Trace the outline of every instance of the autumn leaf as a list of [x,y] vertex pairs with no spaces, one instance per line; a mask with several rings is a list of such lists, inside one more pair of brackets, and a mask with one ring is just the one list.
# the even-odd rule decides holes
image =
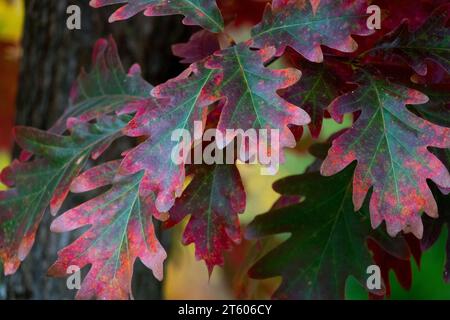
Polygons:
[[157,279],[162,280],[163,276],[163,263],[166,258],[166,253],[156,237],[152,220],[153,214],[159,215],[154,205],[152,194],[143,195],[138,191],[145,179],[145,173],[141,172],[118,180],[113,180],[116,172],[120,164],[120,160],[101,165],[87,171],[73,182],[72,191],[88,191],[112,184],[109,190],[97,197],[86,202],[79,206],[68,211],[53,221],[50,229],[54,232],[68,232],[89,225],[89,229],[74,242],[60,251],[56,262],[49,270],[48,275],[66,277],[69,266],[77,266],[81,268],[92,265],[77,294],[77,299],[125,299],[132,298],[131,284],[134,262],[138,258],[151,270]]
[[420,239],[423,229],[420,215],[424,210],[429,216],[437,217],[437,208],[436,203],[426,181],[430,179],[443,188],[450,187],[450,176],[443,163],[428,151],[428,147],[448,148],[450,144],[450,129],[435,125],[416,116],[407,109],[404,105],[426,103],[429,99],[420,92],[367,75],[359,88],[338,98],[330,105],[329,110],[334,120],[341,121],[344,114],[361,110],[361,114],[352,127],[335,140],[321,169],[322,174],[328,176],[337,173],[354,161],[358,162],[354,175],[353,200],[356,211],[361,207],[369,189],[373,187],[370,204],[372,226],[376,228],[385,219],[388,234],[395,235],[400,231],[412,232]]
[[30,162],[22,162],[16,161],[1,173],[2,182],[12,189],[0,192],[0,258],[3,262],[5,274],[13,274],[31,250],[39,224],[45,212],[50,205],[52,215],[57,213],[68,193],[71,182],[79,174],[95,147],[119,133],[123,129],[127,122],[120,118],[114,118],[104,117],[95,124],[82,123],[75,126],[70,136],[62,136],[32,128],[20,127],[15,129],[16,141],[21,147],[33,153],[37,158]]
[[[172,135],[175,130],[187,130],[194,138],[195,121],[203,125],[205,122],[208,110],[207,106],[217,99],[211,94],[209,88],[217,75],[217,71],[208,69],[199,64],[193,64],[176,78],[158,86],[152,92],[154,97],[151,103],[144,105],[131,106],[122,110],[123,113],[135,113],[135,116],[123,132],[128,136],[135,137],[145,136],[149,138],[133,149],[127,152],[117,175],[125,176],[145,170],[148,176],[148,182],[145,187],[156,194],[156,206],[160,212],[168,211],[173,205],[176,197],[181,195],[185,177],[184,165],[187,158],[182,159],[181,163],[175,163],[172,158],[174,151],[181,147],[179,141],[172,141]],[[192,140],[185,147],[189,149],[193,142]]]
[[224,22],[215,0],[91,0],[90,5],[95,8],[117,4],[125,4],[110,16],[109,21],[113,22],[127,19],[143,11],[145,16],[159,16],[181,14],[185,16],[183,22],[187,25],[199,25],[212,32],[221,32],[224,26]]
[[241,240],[241,235],[238,215],[245,210],[246,200],[244,188],[237,168],[233,165],[217,165],[196,165],[192,166],[193,181],[188,186],[181,197],[176,202],[170,213],[170,217],[166,224],[167,228],[176,225],[188,215],[191,215],[183,235],[183,244],[187,245],[194,243],[196,247],[196,257],[200,260],[204,260],[211,275],[215,265],[224,265],[223,252],[232,249],[235,244],[239,244]]
[[[279,299],[344,299],[346,279],[351,275],[365,286],[367,277],[366,268],[374,263],[366,242],[372,239],[397,256],[402,257],[406,251],[405,243],[397,247],[392,246],[393,238],[386,242],[385,236],[371,230],[369,219],[368,207],[364,206],[354,213],[352,201],[352,166],[339,174],[331,177],[322,177],[318,172],[285,178],[275,183],[274,190],[285,196],[299,196],[306,199],[296,205],[292,203],[259,216],[249,225],[246,236],[251,239],[289,232],[290,237],[254,265],[250,271],[250,276],[259,279],[280,276],[284,279],[272,298]],[[379,295],[384,293],[384,288],[372,292]]]
[[[389,272],[393,269],[404,288],[411,285],[411,255],[419,262],[420,252],[432,246],[449,223],[447,202],[450,189],[449,159],[450,141],[448,90],[449,69],[448,4],[438,7],[444,0],[418,0],[412,6],[410,1],[360,0],[185,0],[90,0],[92,7],[114,6],[110,21],[125,20],[141,12],[146,16],[183,15],[185,25],[197,25],[189,41],[172,46],[173,53],[190,66],[177,77],[155,87],[143,79],[138,64],[126,71],[122,65],[113,38],[101,39],[96,43],[91,71],[81,73],[73,86],[67,110],[48,132],[22,127],[16,129],[16,140],[23,150],[19,159],[1,173],[0,180],[10,189],[0,192],[0,257],[6,274],[13,274],[30,251],[41,220],[47,209],[53,214],[57,214],[69,193],[93,192],[91,199],[57,217],[50,227],[53,232],[75,231],[82,236],[59,252],[57,261],[49,270],[50,276],[67,277],[69,266],[79,266],[87,274],[77,295],[79,299],[133,299],[131,287],[134,265],[138,258],[161,281],[166,254],[155,234],[154,219],[161,220],[167,228],[185,221],[184,245],[194,244],[197,259],[205,261],[210,275],[216,265],[223,265],[226,251],[239,247],[234,262],[243,271],[256,259],[260,259],[249,271],[254,278],[282,277],[274,299],[338,299],[344,297],[346,280],[352,275],[365,287],[370,264],[380,265],[383,286],[370,292],[371,297],[382,298],[390,291]],[[257,141],[244,138],[245,155],[232,156],[246,162],[251,151],[283,158],[283,148],[292,147],[306,151],[300,138],[307,123],[313,138],[320,137],[324,115],[341,123],[347,113],[353,116],[352,126],[333,135],[327,143],[313,146],[309,151],[316,159],[305,174],[286,178],[276,182],[274,188],[281,196],[267,213],[256,217],[245,234],[258,256],[242,261],[242,253],[253,251],[241,246],[239,215],[245,210],[246,194],[236,165],[220,165],[220,154],[225,151],[233,137],[257,133]],[[131,149],[123,150],[119,160],[98,164],[81,174],[89,159],[99,160],[117,138],[123,137],[137,142]],[[368,30],[368,5],[380,5],[382,12],[382,31]],[[214,143],[207,145],[205,131],[216,128]],[[450,252],[449,248],[443,277],[448,281]],[[196,165],[200,151],[211,156],[202,158],[205,164]],[[278,235],[263,242],[269,246],[261,248],[261,238]],[[386,228],[377,228],[385,220]],[[211,165],[211,157],[219,163]]]
[[420,89],[428,96],[430,100],[426,104],[415,106],[411,106],[411,110],[422,118],[440,126],[450,127],[450,85],[446,85],[444,86],[430,87],[426,87],[422,86]]
[[145,105],[151,97],[150,93],[153,87],[143,79],[140,73],[140,67],[134,64],[130,69],[128,73],[125,72],[119,57],[116,44],[112,37],[105,39],[101,39],[97,41],[93,50],[92,63],[92,70],[88,73],[83,70],[73,85],[71,91],[69,105],[62,117],[56,123],[50,130],[51,132],[61,134],[67,129],[67,120],[74,118],[81,121],[89,121],[105,114],[112,113],[128,106]]
[[[411,258],[412,256],[405,247],[405,256],[399,257],[393,255],[386,251],[374,241],[370,240],[368,242],[368,247],[373,254],[374,265],[379,266],[386,289],[385,296],[369,294],[369,298],[374,299],[382,299],[385,297],[389,298],[391,293],[390,272],[393,271],[399,284],[406,290],[410,290],[412,283],[412,273]],[[413,239],[418,242],[420,241],[414,237]]]
[[[275,53],[274,47],[256,51],[252,51],[244,44],[239,44],[215,54],[206,64],[207,68],[221,71],[222,80],[215,89],[215,94],[225,102],[217,129],[226,136],[227,129],[241,129],[245,131],[251,128],[256,129],[279,129],[279,148],[294,147],[296,143],[293,135],[287,125],[303,125],[309,122],[310,118],[303,110],[281,98],[277,91],[289,87],[299,80],[301,72],[292,68],[287,69],[274,70],[264,67],[264,63],[271,59]],[[269,141],[272,152],[276,149]],[[218,141],[219,147],[223,147]]]
[[447,0],[416,0],[412,6],[410,0],[398,0],[394,1],[388,0],[376,0],[371,3],[377,5],[381,8],[382,14],[382,29],[378,31],[382,32],[386,29],[390,31],[397,28],[401,24],[403,20],[407,19],[413,30],[415,30],[423,24],[427,19],[432,11],[438,7],[448,2]]
[[271,1],[269,0],[218,0],[217,2],[225,21],[225,25],[231,24],[237,27],[244,27],[249,24],[253,25],[261,21],[262,16],[266,5]]
[[277,56],[281,55],[289,45],[307,59],[313,62],[323,62],[323,54],[320,46],[324,45],[343,52],[354,52],[357,48],[357,44],[351,35],[368,35],[374,32],[366,27],[367,16],[366,11],[368,5],[366,0],[346,1],[323,0],[319,1],[311,1],[291,0],[287,1],[277,1],[278,5],[267,6],[262,22],[252,29],[252,45],[258,48],[263,48],[269,46],[275,46]]
[[[205,62],[206,67],[200,62],[192,65],[177,77],[155,88],[152,92],[154,99],[152,103],[122,109],[123,113],[136,113],[135,117],[124,131],[126,135],[134,137],[143,136],[149,137],[146,141],[127,153],[118,174],[124,176],[144,170],[148,171],[149,181],[148,187],[157,195],[156,206],[160,212],[168,211],[173,205],[176,197],[181,195],[185,175],[183,163],[177,164],[172,161],[171,156],[175,147],[179,146],[179,141],[172,141],[172,131],[177,130],[187,130],[193,137],[196,121],[204,126],[208,112],[208,106],[221,99],[226,101],[220,116],[218,127],[225,135],[227,129],[279,129],[281,139],[280,148],[296,144],[287,124],[302,124],[307,122],[309,118],[302,110],[282,99],[275,91],[289,86],[299,79],[299,73],[293,69],[269,70],[262,64],[273,55],[273,50],[253,52],[242,44],[221,52]],[[246,63],[245,71],[241,63]],[[231,81],[223,81],[224,77]],[[187,147],[192,146],[192,140]],[[239,118],[234,116],[240,114]]]
[[187,43],[176,44],[172,46],[172,51],[174,55],[184,59],[180,60],[183,63],[189,64],[197,62],[213,54],[215,51],[220,50],[220,46],[219,41],[217,35],[214,34],[205,30],[202,30],[197,32],[192,35]]
[[418,74],[423,76],[427,74],[427,60],[431,60],[444,68],[450,74],[450,36],[449,29],[445,26],[448,20],[450,9],[450,5],[447,4],[436,9],[432,14],[417,30],[413,31],[409,30],[409,25],[406,20],[395,30],[382,39],[375,47],[376,50],[381,50],[386,53],[397,55],[404,59]]
[[[428,217],[424,217],[424,235],[421,242],[422,250],[426,250],[432,247],[437,241],[441,235],[444,225],[448,229],[450,229],[450,189],[444,190],[440,190],[435,186],[431,186],[432,192],[436,199],[438,207],[439,218],[435,219]],[[450,238],[448,238],[446,248],[446,257],[443,275],[444,280],[448,283],[450,282]],[[448,169],[450,166],[450,150],[446,149],[445,152],[441,152],[438,154],[442,160],[446,164]]]
[[323,64],[318,65],[310,63],[312,64],[304,64],[301,66],[302,76],[301,80],[283,92],[282,97],[291,103],[300,107],[307,112],[311,119],[309,126],[311,134],[314,138],[318,138],[320,134],[325,111],[328,106],[339,94],[338,80],[334,76],[330,69]]

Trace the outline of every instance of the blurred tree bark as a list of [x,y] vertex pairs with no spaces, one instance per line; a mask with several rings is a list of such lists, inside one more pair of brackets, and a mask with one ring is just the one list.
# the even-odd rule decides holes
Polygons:
[[[179,17],[150,18],[139,15],[127,21],[110,24],[106,21],[114,8],[93,9],[88,6],[88,0],[75,1],[61,0],[27,0],[24,34],[22,42],[23,52],[20,75],[16,122],[21,125],[28,125],[43,129],[49,128],[62,113],[67,104],[70,87],[80,70],[81,66],[90,67],[91,50],[97,38],[113,35],[117,43],[125,68],[137,61],[142,67],[144,76],[154,86],[178,74],[182,68],[170,50],[171,44],[186,41],[190,31],[182,25]],[[52,234],[49,230],[50,217],[47,213],[37,235],[34,248],[17,273],[13,276],[6,279],[6,299],[72,299],[75,293],[67,289],[65,279],[53,279],[45,276],[47,269],[55,260],[57,251],[73,240],[73,235],[63,234]],[[161,299],[161,284],[154,280],[153,275],[141,263],[137,263],[133,285],[135,299]],[[80,6],[82,17],[81,30],[70,30],[66,29],[67,7],[73,4]]]

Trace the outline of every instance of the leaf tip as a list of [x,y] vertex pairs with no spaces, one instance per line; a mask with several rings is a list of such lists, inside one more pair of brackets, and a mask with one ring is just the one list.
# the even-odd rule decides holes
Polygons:
[[119,20],[121,20],[114,15],[111,15],[108,19],[108,21],[109,23],[113,23]]
[[429,102],[429,97],[419,91],[411,89],[408,89],[408,98],[406,99],[405,104],[424,104],[428,102]]
[[14,275],[17,271],[20,265],[20,261],[18,260],[16,261],[5,261],[3,264],[4,274],[5,276],[9,276]]
[[51,223],[50,227],[50,231],[54,233],[61,233],[66,231],[64,227],[59,218],[57,218]]
[[90,6],[94,8],[98,8],[102,6],[101,5],[99,1],[97,0],[91,0],[89,3]]

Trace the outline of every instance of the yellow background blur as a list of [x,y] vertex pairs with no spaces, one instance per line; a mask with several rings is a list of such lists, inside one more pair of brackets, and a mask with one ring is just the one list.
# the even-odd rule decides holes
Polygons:
[[22,28],[24,16],[24,5],[23,0],[0,0],[0,41],[4,41],[15,42],[19,41],[22,32]]
[[[0,42],[13,43],[18,43],[21,37],[24,18],[24,4],[23,0],[0,0]],[[10,155],[3,151],[0,151],[0,170],[6,166],[7,166],[10,160]],[[0,189],[4,188],[0,183]]]

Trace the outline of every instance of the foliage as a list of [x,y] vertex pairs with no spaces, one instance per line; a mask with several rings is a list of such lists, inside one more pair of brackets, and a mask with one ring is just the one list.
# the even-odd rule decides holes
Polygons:
[[[368,0],[273,0],[258,19],[244,8],[256,6],[252,1],[236,1],[231,5],[213,0],[91,0],[92,7],[121,4],[109,21],[128,19],[141,11],[148,16],[182,14],[187,25],[195,24],[205,29],[195,33],[188,42],[173,46],[174,53],[190,66],[177,77],[154,87],[141,78],[139,65],[132,66],[128,73],[123,70],[114,39],[100,39],[95,46],[91,71],[81,73],[74,85],[66,113],[48,132],[20,127],[15,129],[16,141],[23,150],[21,157],[1,173],[1,179],[10,189],[0,192],[0,255],[6,275],[14,273],[31,250],[40,221],[48,209],[56,216],[69,192],[78,193],[101,189],[101,194],[56,217],[51,231],[64,232],[90,226],[76,241],[59,252],[58,260],[49,270],[49,275],[64,276],[69,265],[91,266],[77,298],[132,298],[131,285],[134,261],[138,258],[161,280],[166,254],[157,237],[153,223],[156,218],[169,228],[189,216],[183,238],[183,244],[195,244],[197,258],[204,260],[210,273],[216,265],[222,265],[224,252],[231,249],[243,239],[238,215],[245,210],[246,194],[235,165],[205,165],[172,162],[171,154],[177,143],[170,137],[175,129],[184,129],[194,135],[196,122],[202,123],[202,129],[215,128],[224,133],[229,129],[279,129],[279,146],[272,145],[272,153],[295,147],[301,133],[300,127],[308,124],[314,140],[320,136],[323,118],[330,116],[339,123],[347,113],[353,115],[353,127],[332,137],[329,143],[311,150],[319,159],[306,174],[279,180],[273,188],[284,196],[269,212],[256,218],[244,233],[249,240],[289,232],[290,237],[257,262],[250,270],[250,275],[259,278],[282,276],[283,280],[273,298],[344,298],[346,279],[351,275],[364,285],[367,266],[377,262],[383,269],[384,287],[370,293],[379,297],[389,293],[388,269],[409,266],[416,247],[402,235],[410,232],[423,239],[422,250],[428,249],[436,241],[443,224],[448,222],[448,193],[450,189],[448,150],[450,146],[449,111],[449,55],[448,4],[423,11],[426,6],[417,5],[419,21],[404,22],[397,16],[410,2],[378,2],[388,13],[382,31],[369,30],[366,24]],[[88,167],[121,136],[139,138],[136,147],[124,151],[120,159]],[[225,28],[236,20],[253,22],[248,41],[237,42]],[[407,287],[411,284],[410,271],[400,281]],[[424,212],[437,221],[424,216],[425,230],[420,216]],[[187,147],[195,149],[199,146],[191,141]],[[217,141],[219,148],[226,148],[226,143]],[[445,274],[448,281],[448,263]]]

